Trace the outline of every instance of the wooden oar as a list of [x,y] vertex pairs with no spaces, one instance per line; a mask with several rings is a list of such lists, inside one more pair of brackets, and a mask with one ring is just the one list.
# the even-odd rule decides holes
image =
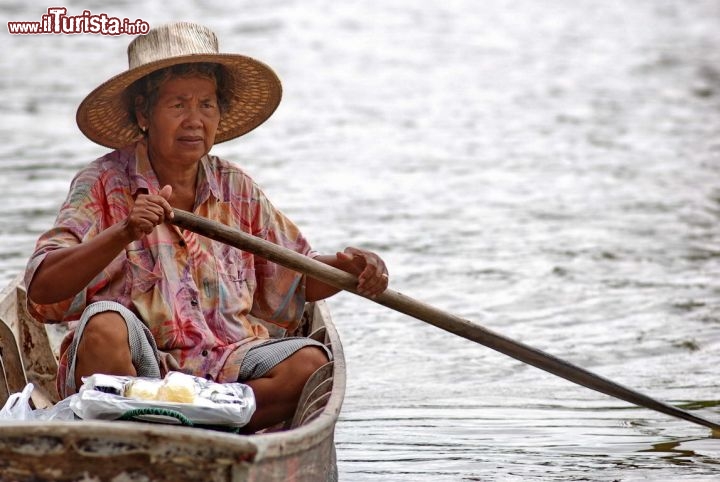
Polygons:
[[[708,427],[713,430],[713,436],[720,436],[720,424],[713,422],[630,389],[542,351],[511,339],[456,316],[387,288],[382,294],[370,300],[500,352],[518,360],[578,384],[628,402]],[[241,231],[175,208],[172,224],[220,242],[257,255],[338,288],[359,295],[356,290],[357,278],[353,275]]]

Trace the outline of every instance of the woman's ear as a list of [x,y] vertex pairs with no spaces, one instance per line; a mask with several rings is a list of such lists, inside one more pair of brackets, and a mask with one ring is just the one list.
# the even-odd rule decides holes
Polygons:
[[146,99],[142,96],[138,95],[135,99],[134,108],[135,106],[135,116],[137,120],[138,125],[143,134],[146,134],[149,124],[149,120],[146,114]]

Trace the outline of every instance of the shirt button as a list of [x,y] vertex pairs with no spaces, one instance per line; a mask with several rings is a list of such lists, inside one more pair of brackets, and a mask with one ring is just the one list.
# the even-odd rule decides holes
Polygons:
[[208,350],[203,350],[202,352],[202,356],[206,356],[204,357],[208,356]]
[[198,300],[193,298],[190,302],[192,306],[198,306]]

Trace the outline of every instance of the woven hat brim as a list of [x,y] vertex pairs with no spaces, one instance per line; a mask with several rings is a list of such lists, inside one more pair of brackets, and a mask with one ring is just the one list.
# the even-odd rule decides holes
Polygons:
[[216,133],[215,144],[229,140],[250,132],[269,118],[276,109],[282,96],[282,87],[279,79],[272,69],[261,62],[243,55],[218,53],[220,54],[196,54],[168,58],[148,63],[115,76],[94,89],[81,103],[76,114],[76,121],[81,131],[92,141],[104,146],[115,149],[122,148],[137,139],[140,133],[136,125],[129,120],[123,98],[123,93],[133,82],[157,70],[182,63],[209,62],[221,64],[232,71],[235,83],[227,111],[223,113]]

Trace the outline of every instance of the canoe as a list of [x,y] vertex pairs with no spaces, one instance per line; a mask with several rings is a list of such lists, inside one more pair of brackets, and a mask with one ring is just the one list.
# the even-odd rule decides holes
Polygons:
[[[307,383],[294,417],[280,427],[253,435],[242,435],[200,428],[128,421],[97,421],[93,420],[0,422],[0,480],[27,481],[72,481],[79,480],[108,481],[313,481],[337,480],[334,432],[345,392],[345,362],[341,344],[325,302],[307,304],[299,333],[319,340],[332,350],[334,360],[318,370]],[[20,391],[28,381],[34,383],[33,402],[38,408],[58,402],[54,379],[57,371],[58,326],[38,324],[25,310],[26,292],[19,277],[0,292],[0,407],[10,394]]]

